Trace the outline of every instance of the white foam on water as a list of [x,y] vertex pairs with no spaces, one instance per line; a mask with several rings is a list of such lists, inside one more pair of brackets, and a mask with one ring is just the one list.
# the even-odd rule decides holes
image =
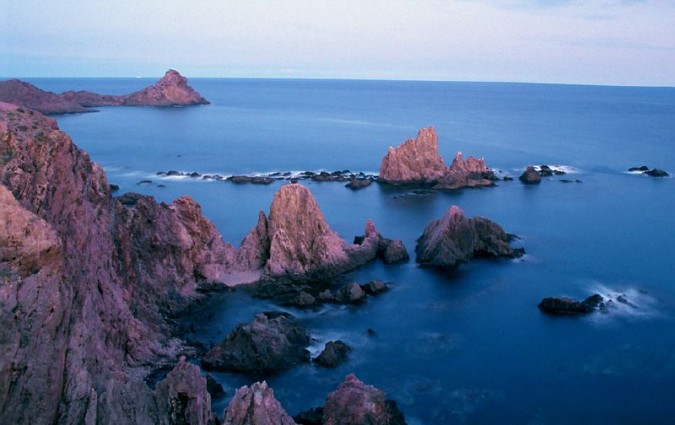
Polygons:
[[644,291],[634,287],[630,287],[619,289],[615,288],[611,288],[601,283],[597,282],[591,286],[590,291],[601,295],[604,299],[604,307],[597,313],[592,316],[594,321],[599,322],[603,322],[618,318],[643,319],[650,319],[659,317],[661,314],[657,308],[658,303],[656,299]]

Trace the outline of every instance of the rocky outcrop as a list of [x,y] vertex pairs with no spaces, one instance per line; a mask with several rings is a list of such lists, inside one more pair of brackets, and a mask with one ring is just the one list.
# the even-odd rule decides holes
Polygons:
[[330,229],[318,205],[308,189],[298,184],[288,184],[281,187],[275,195],[271,205],[267,228],[269,239],[269,255],[260,256],[268,258],[264,267],[263,278],[269,280],[304,281],[332,277],[353,269],[376,258],[382,238],[370,221],[366,224],[365,235],[354,244],[348,244]]
[[422,236],[418,239],[416,248],[417,262],[423,265],[444,268],[453,268],[477,256],[497,258],[503,257],[512,258],[520,256],[525,252],[521,249],[513,249],[509,244],[512,238],[497,224],[483,217],[467,218],[459,207],[452,205],[442,219],[432,221],[426,227]]
[[158,412],[159,424],[164,425],[190,424],[195,425],[207,425],[214,419],[210,407],[211,399],[207,389],[206,379],[200,375],[199,367],[187,362],[185,357],[181,357],[178,363],[162,382],[158,383],[154,391]]
[[632,167],[627,170],[630,172],[636,172],[653,177],[669,177],[669,173],[662,169],[656,168],[651,169],[647,166],[644,165],[639,167]]
[[382,259],[385,264],[393,264],[406,261],[409,259],[409,255],[402,241],[398,240],[394,240],[383,238],[380,243],[378,254]]
[[[149,366],[172,364],[182,349],[180,341],[172,339],[165,318],[188,299],[196,297],[196,288],[208,279],[218,279],[218,268],[213,265],[232,255],[190,199],[181,199],[171,206],[154,203],[151,199],[133,195],[118,199],[112,197],[103,171],[61,131],[53,120],[35,112],[0,102],[0,226],[3,230],[0,242],[0,423],[50,424],[55,423],[172,423],[171,414],[157,408],[159,402],[154,393],[143,381]],[[183,380],[197,375],[185,364],[175,371]],[[188,411],[204,411],[194,405],[189,402]],[[172,411],[178,412],[174,398]]]
[[31,83],[21,81],[17,79],[0,82],[0,101],[13,104],[44,113],[51,114],[75,113],[82,112],[89,112],[89,110],[77,102],[54,93],[40,89]]
[[422,128],[415,139],[409,139],[396,148],[391,147],[381,163],[379,181],[395,185],[420,185],[445,190],[458,189],[467,187],[494,186],[495,175],[485,164],[484,160],[471,157],[464,159],[461,152],[457,153],[450,167],[446,166],[438,151],[438,140],[434,128]]
[[541,181],[541,176],[539,172],[532,166],[527,166],[519,178],[520,181],[525,184],[539,184]]
[[309,344],[310,340],[309,334],[288,315],[281,313],[262,313],[257,315],[250,324],[240,324],[218,345],[210,350],[202,359],[202,366],[206,369],[258,374],[264,374],[276,372],[287,369],[297,364],[310,361],[309,352],[306,348]]
[[347,344],[340,340],[328,341],[325,346],[325,347],[317,357],[312,360],[314,362],[321,366],[330,368],[338,366],[340,364],[345,362],[351,349]]
[[394,402],[386,400],[384,392],[372,386],[365,384],[354,375],[349,374],[335,392],[330,393],[327,398],[324,410],[324,425],[353,425],[362,424],[385,425],[404,425],[405,421],[403,414],[399,411]]
[[112,106],[184,106],[204,104],[210,103],[187,84],[187,79],[174,70],[169,70],[158,82],[140,91],[125,95],[103,95],[87,91],[68,91],[61,94],[57,94],[42,90],[29,83],[18,80],[12,80],[0,82],[0,101],[16,104],[42,113],[51,114],[90,112],[89,107]]
[[224,413],[224,425],[295,425],[296,423],[285,411],[281,406],[279,402],[275,399],[273,390],[269,387],[266,382],[258,382],[248,387],[245,386],[238,389]]
[[538,305],[539,309],[548,314],[559,315],[566,315],[587,314],[593,312],[603,303],[604,299],[600,294],[594,294],[581,301],[574,300],[566,297],[552,297],[544,298]]

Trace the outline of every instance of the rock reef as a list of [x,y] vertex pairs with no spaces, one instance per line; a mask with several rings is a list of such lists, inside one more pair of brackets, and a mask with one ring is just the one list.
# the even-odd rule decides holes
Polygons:
[[14,104],[43,113],[54,114],[91,112],[91,107],[110,106],[183,106],[209,104],[209,102],[187,84],[187,79],[175,70],[168,70],[162,78],[156,83],[139,91],[124,95],[103,95],[87,91],[69,91],[59,94],[42,90],[32,84],[17,79],[0,82],[0,101]]
[[521,256],[525,253],[522,248],[512,248],[509,244],[512,239],[499,225],[483,217],[466,218],[463,211],[457,206],[453,205],[447,211],[442,219],[432,221],[426,227],[416,246],[416,259],[421,265],[442,268],[454,268],[477,256],[497,258],[513,258]]
[[380,166],[379,181],[394,185],[414,185],[425,186],[437,189],[457,189],[470,187],[493,186],[496,179],[495,175],[485,164],[484,160],[471,157],[464,159],[461,152],[457,153],[450,167],[446,166],[438,151],[438,141],[435,129],[431,128],[422,128],[415,139],[409,139],[396,148],[390,147]]

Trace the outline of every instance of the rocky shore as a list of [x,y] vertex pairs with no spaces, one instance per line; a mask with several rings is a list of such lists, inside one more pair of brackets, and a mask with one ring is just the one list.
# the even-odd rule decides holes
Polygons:
[[91,112],[93,111],[92,107],[111,106],[183,106],[209,104],[209,102],[187,84],[187,79],[175,70],[168,70],[162,78],[156,83],[139,91],[124,95],[104,95],[86,91],[69,91],[59,94],[43,90],[29,83],[14,79],[0,82],[0,101],[14,104],[46,114],[57,114]]
[[[345,243],[328,226],[310,191],[296,183],[283,186],[272,201],[269,217],[260,212],[258,223],[237,248],[223,241],[211,222],[202,215],[199,205],[187,196],[168,204],[156,202],[152,197],[131,193],[114,198],[104,172],[59,129],[55,121],[38,113],[15,105],[0,103],[0,309],[2,351],[0,357],[0,423],[133,423],[138,424],[215,423],[216,417],[211,411],[206,379],[182,355],[193,356],[195,350],[174,336],[169,320],[202,295],[200,290],[214,285],[229,286],[258,281],[272,285],[279,282],[308,282],[337,275],[378,257],[391,244],[396,252],[403,246],[381,236],[370,221],[354,244]],[[169,367],[172,371],[151,390],[143,379],[157,367]],[[375,291],[378,284],[365,286]]]

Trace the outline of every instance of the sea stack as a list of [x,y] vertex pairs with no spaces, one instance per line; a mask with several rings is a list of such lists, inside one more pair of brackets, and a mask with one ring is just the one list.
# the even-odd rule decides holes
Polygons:
[[463,211],[457,206],[453,205],[448,210],[442,219],[432,221],[426,227],[416,246],[417,262],[424,266],[443,268],[454,268],[476,256],[483,256],[497,258],[511,258],[522,256],[524,252],[522,248],[516,249],[510,247],[509,243],[512,238],[497,224],[483,217],[466,218]]
[[438,141],[435,129],[430,127],[421,129],[415,139],[409,139],[397,147],[390,147],[381,164],[379,177],[379,181],[393,185],[416,185],[430,187],[434,189],[449,190],[470,187],[490,186],[494,185],[495,175],[485,164],[484,160],[475,158],[471,156],[464,160],[462,152],[457,153],[450,167],[446,167],[443,160],[438,151]]

